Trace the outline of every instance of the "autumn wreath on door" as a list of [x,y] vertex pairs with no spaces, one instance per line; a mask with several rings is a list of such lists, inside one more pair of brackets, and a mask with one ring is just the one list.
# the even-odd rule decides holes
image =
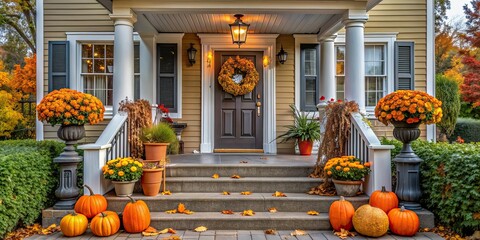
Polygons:
[[224,62],[219,73],[218,80],[224,91],[231,94],[235,96],[244,95],[252,91],[258,83],[259,79],[259,75],[257,71],[253,62],[247,59],[236,56],[235,59],[230,57]]

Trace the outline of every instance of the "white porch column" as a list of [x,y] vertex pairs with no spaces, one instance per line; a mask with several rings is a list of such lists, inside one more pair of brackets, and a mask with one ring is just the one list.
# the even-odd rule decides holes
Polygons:
[[333,35],[326,38],[321,42],[321,52],[320,50],[321,55],[320,68],[320,83],[319,89],[320,87],[319,95],[324,97],[328,100],[332,98],[336,99],[336,83],[335,74],[336,68],[334,42],[336,35]]
[[134,56],[133,29],[133,25],[136,21],[136,15],[132,12],[129,14],[111,14],[110,17],[114,22],[115,27],[114,46],[114,63],[113,86],[113,114],[118,113],[119,102],[126,98],[134,100]]
[[353,100],[359,104],[360,112],[365,113],[365,65],[364,60],[365,56],[364,39],[364,26],[368,18],[368,14],[363,14],[349,15],[344,21],[346,30],[345,37],[345,99],[350,101]]

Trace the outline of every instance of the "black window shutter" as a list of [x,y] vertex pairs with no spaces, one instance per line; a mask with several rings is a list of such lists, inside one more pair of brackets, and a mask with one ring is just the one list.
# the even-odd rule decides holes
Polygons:
[[49,58],[48,67],[48,91],[51,92],[51,91],[63,88],[69,88],[69,41],[49,41],[48,60]]
[[396,41],[395,44],[395,78],[394,76],[395,82],[395,90],[414,90],[414,42],[410,42]]

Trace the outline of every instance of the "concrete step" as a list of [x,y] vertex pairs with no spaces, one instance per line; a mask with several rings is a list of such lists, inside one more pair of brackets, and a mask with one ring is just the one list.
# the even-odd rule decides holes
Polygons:
[[326,230],[330,229],[328,213],[321,213],[317,216],[311,216],[304,212],[279,212],[275,213],[265,212],[258,212],[253,216],[243,216],[238,212],[232,215],[227,215],[216,212],[197,212],[191,215],[179,214],[167,214],[163,212],[151,212],[151,225],[157,229],[172,228],[180,230],[193,229],[200,226],[204,226],[211,230],[264,230],[268,229],[287,230],[293,229],[314,230]]
[[[235,179],[228,177],[221,177],[217,179],[209,177],[167,177],[167,181],[166,188],[172,192],[221,192],[225,191],[232,192],[240,192],[244,191],[272,193],[276,191],[304,193],[323,182],[324,179],[303,177],[243,177],[239,179]],[[141,192],[142,189],[136,188],[135,192]]]
[[217,174],[222,177],[228,177],[235,174],[244,177],[307,177],[313,170],[313,165],[309,164],[299,164],[294,166],[283,164],[251,164],[247,163],[245,164],[169,164],[167,167],[167,177],[210,177],[214,174]]
[[[227,209],[238,212],[248,209],[252,209],[256,212],[267,212],[269,208],[275,207],[280,212],[305,212],[313,210],[323,213],[328,213],[331,203],[339,199],[339,196],[325,196],[311,195],[304,193],[285,193],[288,197],[272,197],[273,192],[267,193],[253,193],[250,195],[242,195],[238,192],[232,192],[231,195],[222,195],[220,192],[216,193],[174,193],[171,195],[159,195],[152,197],[145,196],[140,193],[135,193],[132,197],[137,200],[142,200],[146,202],[152,212],[164,212],[172,209],[176,209],[179,203],[183,203],[190,210],[197,212],[220,212]],[[116,197],[113,191],[106,195],[108,203],[108,209],[113,211],[122,212],[124,207],[129,199],[125,197]],[[348,201],[352,202],[355,208],[368,203],[369,198],[365,195],[354,197],[345,197]]]

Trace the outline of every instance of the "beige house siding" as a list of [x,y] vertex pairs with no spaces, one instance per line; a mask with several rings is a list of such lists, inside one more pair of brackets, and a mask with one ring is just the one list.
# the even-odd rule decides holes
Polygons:
[[[398,32],[397,41],[415,41],[415,80],[414,85],[416,90],[426,91],[426,57],[427,7],[425,0],[383,0],[381,3],[368,12],[369,18],[365,28],[365,33]],[[389,126],[387,127],[381,123],[375,120],[371,120],[376,134],[380,137],[393,137],[392,133],[393,127]],[[426,139],[426,131],[425,124],[421,126],[422,131],[421,138]]]
[[[293,124],[293,117],[289,105],[295,103],[295,65],[294,67],[295,59],[295,40],[292,35],[280,35],[276,41],[276,52],[279,52],[282,44],[285,51],[289,54],[287,60],[284,64],[280,64],[276,59],[271,61],[276,63],[276,114],[277,136],[280,135],[286,131],[285,126]],[[278,153],[294,153],[294,142],[289,142],[287,143],[277,143],[277,149]]]
[[[113,22],[110,20],[109,13],[104,7],[95,0],[44,0],[44,83],[45,95],[48,91],[48,41],[66,41],[66,32],[114,32]],[[96,140],[108,123],[108,120],[96,125],[86,125],[86,137],[80,141],[86,143],[95,142]],[[46,123],[44,126],[44,139],[58,139],[56,133],[58,127],[52,127]]]
[[[196,34],[190,33],[184,35],[182,43],[182,59],[183,63],[182,76],[182,119],[175,119],[175,121],[183,122],[187,123],[187,127],[182,134],[182,139],[184,142],[184,149],[185,153],[192,153],[194,149],[200,151],[201,131],[201,65],[202,67],[200,40]],[[186,49],[190,48],[190,43],[193,43],[195,48],[197,49],[196,63],[191,67],[189,62]]]

